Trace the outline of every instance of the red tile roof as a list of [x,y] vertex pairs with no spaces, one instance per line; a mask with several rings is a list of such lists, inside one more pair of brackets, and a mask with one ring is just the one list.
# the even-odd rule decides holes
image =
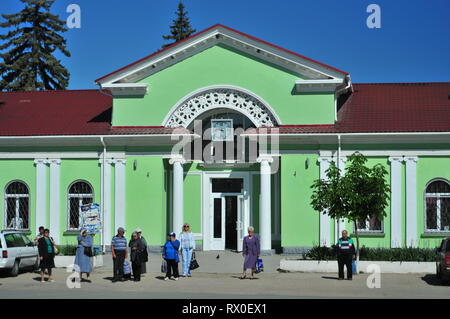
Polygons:
[[[284,125],[277,128],[279,134],[318,133],[413,132],[450,132],[450,82],[445,83],[409,83],[353,84],[354,91],[341,107],[338,113],[338,121],[333,125]],[[0,93],[0,136],[80,135],[167,134],[171,134],[173,129],[161,127],[111,127],[112,98],[95,90],[71,90],[66,91],[10,92]],[[261,131],[263,129],[250,129],[248,133]],[[181,132],[187,134],[192,132],[183,128]]]
[[[171,134],[173,129],[161,127],[111,127],[112,105],[112,98],[108,95],[102,93],[97,90],[68,90],[64,91],[43,91],[21,92],[0,92],[0,136],[31,136],[54,135],[108,135],[141,134],[153,135],[158,134]],[[190,133],[188,129],[177,130],[177,133]]]
[[265,133],[293,134],[316,133],[342,133],[409,132],[450,132],[450,82],[434,83],[385,83],[363,84],[353,84],[354,91],[340,108],[337,115],[337,122],[333,125],[282,125],[275,131],[260,129],[251,129],[246,133],[254,133],[258,132]]

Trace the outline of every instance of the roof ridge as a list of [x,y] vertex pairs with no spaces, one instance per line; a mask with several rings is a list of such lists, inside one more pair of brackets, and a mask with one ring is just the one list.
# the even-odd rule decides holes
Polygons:
[[46,93],[51,94],[62,93],[66,93],[85,92],[89,92],[100,91],[97,89],[76,89],[72,90],[68,89],[70,90],[44,90],[24,91],[0,91],[0,95],[3,94],[27,94],[38,93],[42,94]]

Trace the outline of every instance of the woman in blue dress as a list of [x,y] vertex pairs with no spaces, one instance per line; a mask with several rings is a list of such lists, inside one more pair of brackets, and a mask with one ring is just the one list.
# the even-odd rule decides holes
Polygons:
[[[86,230],[82,230],[80,234],[77,238],[78,242],[78,246],[76,251],[76,255],[74,264],[79,267],[80,274],[80,278],[82,281],[82,274],[85,273],[87,274],[88,279],[92,270],[92,266],[91,257],[85,254],[85,247],[90,247],[92,253],[92,247],[93,243],[92,236],[88,235]],[[86,280],[89,282],[91,280]]]

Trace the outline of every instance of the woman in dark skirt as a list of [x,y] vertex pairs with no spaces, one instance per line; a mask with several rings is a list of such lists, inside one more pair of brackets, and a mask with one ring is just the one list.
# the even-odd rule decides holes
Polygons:
[[244,237],[243,242],[243,246],[244,266],[243,273],[241,279],[246,279],[246,270],[251,268],[251,275],[250,279],[254,279],[254,271],[256,268],[257,259],[260,255],[260,244],[259,239],[254,234],[254,228],[250,226],[248,229],[248,234],[250,235]]
[[41,282],[44,282],[44,274],[46,268],[49,276],[47,281],[54,282],[52,275],[52,270],[55,266],[54,261],[55,252],[54,247],[55,244],[53,240],[49,235],[49,230],[45,228],[44,232],[44,236],[38,240],[38,248],[40,261],[40,265],[41,273],[40,271],[41,278]]

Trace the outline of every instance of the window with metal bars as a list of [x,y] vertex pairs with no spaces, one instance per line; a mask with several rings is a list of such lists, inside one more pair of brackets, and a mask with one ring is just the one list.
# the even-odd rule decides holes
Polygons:
[[358,232],[367,232],[382,233],[383,231],[383,225],[382,221],[375,217],[373,217],[363,221],[359,221],[357,222]]
[[87,204],[93,203],[94,197],[93,189],[91,185],[86,181],[76,181],[70,185],[68,193],[68,230],[79,230],[82,222],[81,219],[81,206]]
[[10,229],[21,230],[29,230],[29,191],[28,187],[24,182],[18,181],[11,181],[7,186],[5,190],[5,224],[6,228]]
[[430,182],[426,188],[425,195],[425,209],[426,213],[425,230],[427,232],[450,232],[450,182],[443,180],[435,180]]

